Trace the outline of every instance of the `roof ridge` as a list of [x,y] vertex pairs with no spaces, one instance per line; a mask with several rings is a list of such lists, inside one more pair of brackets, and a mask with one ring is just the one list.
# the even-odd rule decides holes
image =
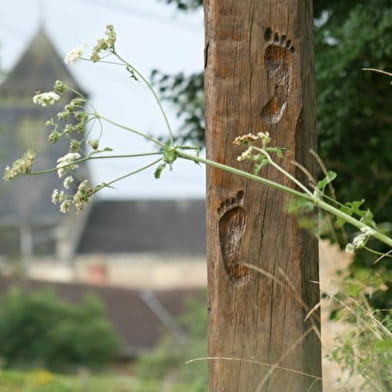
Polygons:
[[56,79],[60,79],[77,90],[82,90],[74,77],[60,56],[56,46],[50,38],[44,26],[40,25],[37,31],[29,42],[11,70],[6,77],[0,87],[0,94],[14,95],[31,95],[38,90],[42,91],[51,89]]

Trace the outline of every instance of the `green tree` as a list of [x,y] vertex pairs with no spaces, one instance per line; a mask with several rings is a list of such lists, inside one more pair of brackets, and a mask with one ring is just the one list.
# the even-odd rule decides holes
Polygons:
[[[388,0],[315,0],[315,36],[318,118],[319,151],[328,168],[334,169],[340,174],[337,183],[339,200],[348,200],[365,198],[369,206],[377,215],[379,220],[389,220],[392,212],[392,204],[388,202],[392,193],[392,173],[389,169],[392,164],[392,116],[390,112],[387,79],[382,75],[361,69],[367,67],[385,69],[392,61],[392,3]],[[203,86],[203,73],[168,75],[153,71],[153,80],[158,85],[163,98],[172,102],[183,119],[182,128],[177,136],[182,141],[190,140],[203,143],[205,130],[202,92]],[[174,5],[180,10],[192,11],[203,5],[201,0],[159,0]]]
[[[392,118],[390,106],[390,87],[387,78],[381,74],[363,70],[363,68],[385,69],[392,64],[392,4],[390,0],[314,0],[316,69],[319,153],[326,166],[339,174],[335,183],[338,200],[342,201],[366,199],[366,206],[375,213],[379,222],[391,222],[392,210],[391,198],[392,194]],[[181,128],[177,134],[178,141],[182,143],[190,141],[204,145],[204,130],[203,72],[190,75],[166,75],[154,70],[152,80],[159,89],[162,98],[172,103],[177,111],[177,115],[183,120]],[[202,0],[159,0],[175,6],[180,10],[192,11],[202,6]],[[357,258],[357,265],[371,265],[375,257],[361,253]],[[379,299],[383,305],[392,302],[392,288]],[[392,225],[385,223],[382,227],[390,231]]]
[[179,10],[188,11],[194,10],[199,8],[203,5],[203,0],[158,0],[164,2],[168,4],[174,4]]
[[389,103],[388,80],[385,76],[372,72],[361,70],[367,67],[385,69],[392,61],[392,2],[379,0],[365,1],[329,1],[317,0],[316,14],[319,18],[316,24],[316,70],[318,93],[318,119],[319,151],[328,167],[336,170],[339,174],[337,181],[337,189],[341,200],[348,200],[365,198],[369,207],[375,212],[379,220],[391,220],[392,210],[390,199],[392,193],[392,173],[389,169],[392,165],[392,118]]
[[16,288],[10,290],[2,299],[0,303],[0,356],[7,367],[44,367],[55,370],[71,370],[80,366],[95,368],[102,366],[114,358],[119,348],[119,341],[112,326],[107,319],[101,302],[96,297],[88,296],[81,305],[73,305],[58,298],[52,291],[44,290],[28,293]]

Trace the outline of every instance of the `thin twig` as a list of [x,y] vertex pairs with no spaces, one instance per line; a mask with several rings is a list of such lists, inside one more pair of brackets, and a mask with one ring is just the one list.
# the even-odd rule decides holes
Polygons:
[[192,359],[185,362],[185,364],[189,364],[195,362],[207,360],[217,360],[232,361],[236,361],[255,364],[258,365],[270,367],[273,367],[277,369],[286,371],[292,373],[312,378],[316,380],[322,380],[322,378],[308,373],[280,366],[272,365],[262,361],[259,361],[246,359],[231,357],[215,357],[212,356],[208,357],[201,357]]

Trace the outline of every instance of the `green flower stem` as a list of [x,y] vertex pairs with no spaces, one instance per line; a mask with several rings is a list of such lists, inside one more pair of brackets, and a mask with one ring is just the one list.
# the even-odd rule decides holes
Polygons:
[[359,229],[363,229],[364,228],[368,229],[372,231],[372,237],[373,237],[384,243],[392,248],[392,239],[386,235],[372,228],[349,215],[336,208],[332,206],[326,202],[316,197],[313,201],[315,205],[319,207],[325,211],[342,219],[346,222]]
[[68,89],[71,91],[80,98],[86,101],[87,103],[87,98],[82,94],[78,91],[68,86]]
[[152,94],[161,112],[167,127],[169,134],[171,144],[173,144],[173,133],[167,116],[160,99],[154,89],[150,83],[134,66],[130,64],[125,60],[113,49],[113,53],[122,63],[128,67],[130,67],[135,73],[145,84]]
[[[392,251],[392,250],[386,253],[383,253],[370,248],[366,246],[365,245],[364,249],[371,253],[372,253],[378,256],[382,256],[382,258],[386,257],[388,258],[392,258],[392,256],[390,254]],[[377,259],[375,262],[372,263],[376,263]]]
[[[112,65],[116,65],[123,66],[124,64],[122,63],[100,59],[99,62],[100,63]],[[88,62],[92,62],[92,60],[88,58],[84,58],[82,57],[79,59]],[[105,57],[107,57],[111,55],[110,53],[109,55]]]
[[[63,167],[61,168],[66,168],[75,164],[78,164],[83,163],[89,160],[104,159],[128,158],[143,157],[147,156],[162,155],[162,153],[160,152],[154,152],[152,153],[145,153],[133,154],[115,155],[93,156],[88,156],[88,157],[77,160],[76,160],[68,165],[61,166]],[[35,171],[31,171],[28,175],[37,175],[46,174],[54,172],[56,172],[59,168],[55,167],[57,168],[46,169],[48,170]]]
[[298,197],[304,198],[310,201],[314,201],[312,197],[308,195],[285,186],[281,184],[275,182],[235,168],[206,159],[193,155],[185,153],[181,151],[177,151],[177,155],[182,158],[217,168],[248,179],[271,187]]
[[136,134],[160,146],[160,147],[164,147],[164,144],[162,143],[158,140],[144,133],[131,128],[125,126],[107,118],[97,113],[95,114],[96,118],[98,118],[115,126],[128,131]]
[[90,155],[86,160],[100,159],[104,159],[131,158],[140,157],[151,156],[162,155],[162,153],[160,152],[152,152],[148,153],[128,154],[113,155],[93,156]]
[[263,149],[255,148],[253,149],[255,149],[263,154],[268,160],[273,167],[289,179],[300,188],[307,194],[311,196],[312,196],[312,194],[305,186],[289,173],[273,161],[273,160],[268,152]]
[[179,151],[177,151],[178,157],[211,166],[225,171],[265,185],[303,199],[310,201],[316,206],[329,213],[344,220],[346,222],[359,229],[367,228],[372,231],[372,236],[392,248],[392,238],[391,238],[361,222],[353,217],[332,206],[326,202],[315,196],[300,192],[270,180],[246,172],[226,165]]
[[126,178],[133,175],[143,171],[157,164],[163,160],[163,158],[160,158],[140,168],[130,172],[111,181],[107,183],[105,183],[98,187],[97,188],[93,193],[94,194],[107,187],[109,187],[113,184]]

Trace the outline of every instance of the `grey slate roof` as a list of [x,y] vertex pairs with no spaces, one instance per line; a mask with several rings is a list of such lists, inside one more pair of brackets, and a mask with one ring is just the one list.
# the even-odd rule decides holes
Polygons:
[[62,58],[60,58],[56,49],[43,28],[40,29],[29,44],[17,63],[1,86],[1,95],[32,96],[36,90],[44,91],[51,90],[55,81],[60,79],[77,90],[81,90],[73,77],[67,68]]
[[[143,291],[131,290],[106,286],[96,286],[74,283],[58,283],[35,280],[26,280],[0,277],[0,296],[4,295],[11,287],[19,287],[27,292],[46,288],[50,288],[62,298],[72,303],[81,303],[86,295],[91,293],[97,296],[105,306],[108,317],[123,342],[124,354],[128,356],[134,356],[145,350],[152,349],[166,333],[172,333],[162,322],[156,313],[143,301]],[[205,294],[202,290],[176,289],[178,290],[154,291],[149,293],[174,319],[184,312],[186,303],[189,298],[199,298],[205,301]]]
[[128,253],[149,252],[185,254],[196,254],[201,255],[205,254],[205,200],[151,200],[145,201],[97,200],[93,205],[76,253]]

